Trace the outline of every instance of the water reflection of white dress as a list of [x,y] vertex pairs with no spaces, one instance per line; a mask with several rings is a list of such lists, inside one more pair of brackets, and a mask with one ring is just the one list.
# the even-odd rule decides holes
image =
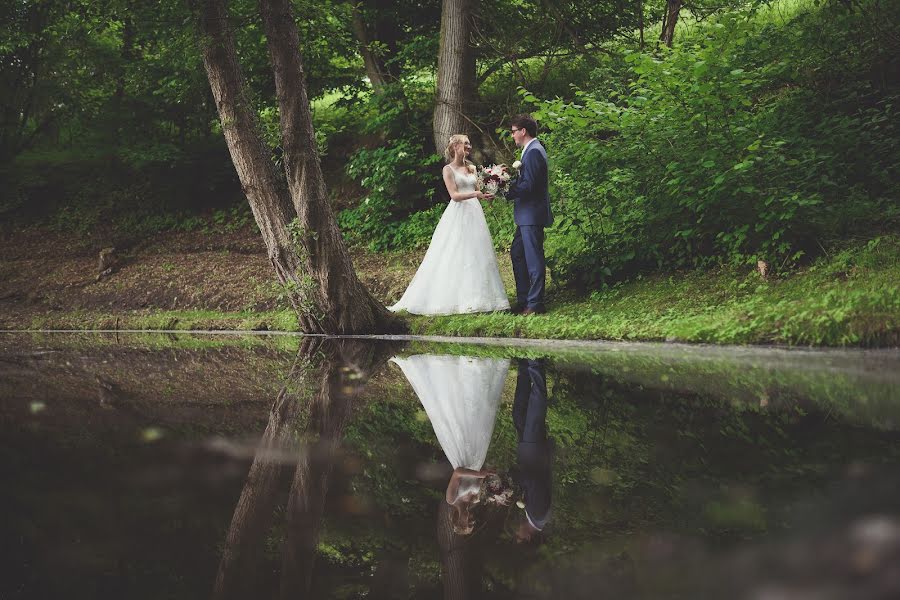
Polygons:
[[[416,273],[399,302],[388,308],[392,311],[405,310],[414,314],[454,314],[505,310],[511,308],[500,275],[491,237],[480,201],[474,198],[459,202],[450,201],[435,230],[429,247]],[[475,191],[476,175],[465,175],[453,170],[453,176],[460,192]]]
[[500,399],[510,364],[508,359],[477,358],[461,356],[431,355],[416,355],[405,358],[390,359],[400,367],[422,403],[430,420],[436,436],[445,454],[455,469],[460,467],[477,470],[483,466],[492,435]]

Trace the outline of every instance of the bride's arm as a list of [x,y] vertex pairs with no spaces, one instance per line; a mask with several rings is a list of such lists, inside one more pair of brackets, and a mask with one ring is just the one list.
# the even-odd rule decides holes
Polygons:
[[483,199],[486,195],[480,191],[462,192],[459,191],[452,173],[452,167],[449,165],[445,165],[443,169],[443,179],[452,200],[458,202],[474,198]]
[[456,468],[450,478],[446,492],[445,497],[448,504],[454,504],[458,497],[462,477],[467,476],[481,479],[494,472],[491,470],[482,470],[476,471],[465,468]]

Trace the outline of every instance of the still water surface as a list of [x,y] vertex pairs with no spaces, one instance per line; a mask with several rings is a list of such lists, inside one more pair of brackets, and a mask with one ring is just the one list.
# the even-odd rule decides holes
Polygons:
[[550,348],[309,339],[296,337],[171,335],[0,334],[0,598],[897,598],[900,589],[900,352],[735,349],[633,344]]

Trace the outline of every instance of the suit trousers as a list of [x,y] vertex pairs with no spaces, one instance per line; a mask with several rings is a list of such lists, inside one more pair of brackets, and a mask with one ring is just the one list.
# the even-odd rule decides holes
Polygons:
[[511,247],[511,257],[516,287],[517,306],[543,311],[544,307],[544,300],[546,272],[546,265],[544,251],[544,227],[540,225],[521,225],[516,228]]

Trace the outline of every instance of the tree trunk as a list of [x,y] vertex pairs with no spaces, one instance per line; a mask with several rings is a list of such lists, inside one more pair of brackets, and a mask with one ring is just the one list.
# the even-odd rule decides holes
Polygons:
[[435,147],[440,154],[443,150],[450,136],[454,134],[470,134],[472,129],[467,113],[475,92],[476,73],[474,48],[470,45],[470,36],[472,24],[471,9],[471,0],[443,0],[442,7],[437,79],[436,102],[433,121],[433,131]]
[[297,291],[289,296],[298,315],[301,329],[306,332],[317,332],[322,329],[316,320],[306,315],[306,307],[318,298],[304,298],[301,293],[311,286],[303,286],[302,265],[299,255],[292,242],[288,227],[294,213],[289,193],[277,176],[267,148],[260,137],[257,122],[236,56],[233,37],[227,27],[227,15],[223,0],[199,0],[203,59],[229,151],[241,183],[267,248],[269,258],[281,283]]
[[325,333],[374,333],[400,329],[399,323],[359,280],[354,269],[329,202],[318,156],[299,45],[299,37],[288,0],[259,0],[274,72],[284,150],[284,162],[288,185],[300,228],[294,239],[302,245],[307,269],[317,284],[319,318]]
[[682,5],[682,0],[667,0],[667,7],[663,22],[662,31],[660,39],[666,46],[671,47],[674,39],[674,31]]
[[360,53],[363,57],[366,73],[375,93],[382,93],[387,82],[386,71],[382,58],[374,53],[370,47],[373,40],[371,40],[365,22],[357,4],[352,5],[352,28],[360,47]]
[[279,280],[288,287],[303,332],[332,334],[385,332],[401,329],[401,324],[363,286],[356,275],[328,201],[317,153],[296,29],[287,0],[260,1],[275,76],[282,130],[287,187],[279,180],[261,137],[236,56],[233,38],[228,28],[224,0],[199,0],[204,62],[233,162],[266,244],[269,256]]
[[637,14],[638,18],[639,40],[639,48],[641,52],[643,52],[645,43],[644,36],[644,23],[643,16],[644,18],[643,0],[637,0]]

